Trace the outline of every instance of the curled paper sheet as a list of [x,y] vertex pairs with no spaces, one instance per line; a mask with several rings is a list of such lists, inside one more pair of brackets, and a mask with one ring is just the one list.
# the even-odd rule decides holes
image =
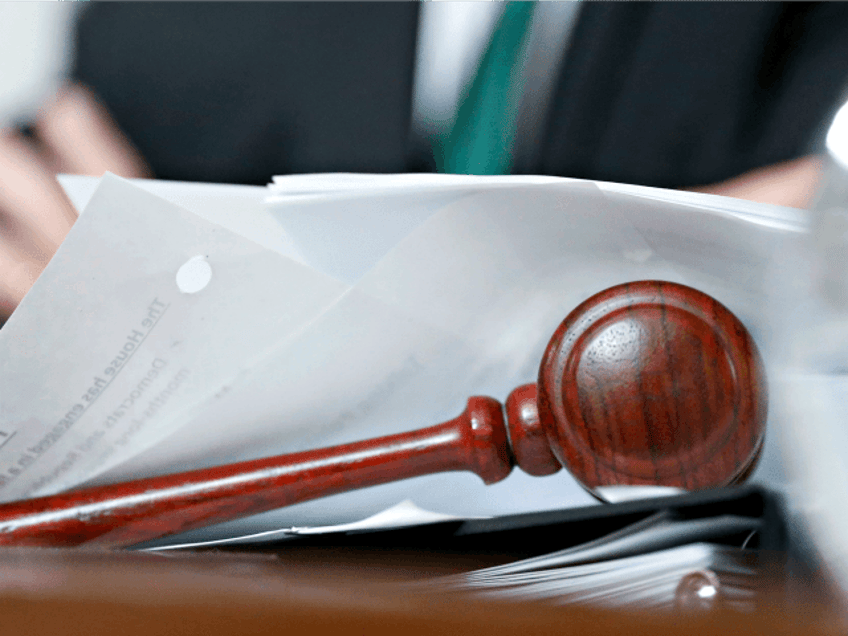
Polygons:
[[363,519],[346,523],[326,526],[310,526],[282,528],[245,535],[192,543],[168,543],[147,549],[151,551],[160,551],[180,549],[190,549],[238,545],[254,545],[262,543],[272,543],[286,540],[294,536],[309,536],[340,533],[378,530],[395,529],[454,521],[459,521],[469,518],[422,509],[411,500],[407,499],[375,514]]
[[[167,435],[183,420],[182,411],[222,390],[225,381],[245,365],[263,356],[269,345],[305,326],[338,297],[345,287],[334,280],[200,218],[112,176],[106,177],[58,253],[0,333],[0,427],[5,437],[0,453],[0,498],[7,500],[58,491],[75,485],[138,454]],[[201,288],[180,289],[178,273],[191,261],[209,276]]]

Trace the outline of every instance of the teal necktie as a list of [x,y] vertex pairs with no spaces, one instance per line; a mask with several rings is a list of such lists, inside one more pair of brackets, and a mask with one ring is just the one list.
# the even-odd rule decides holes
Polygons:
[[463,95],[451,130],[436,142],[434,151],[439,171],[445,173],[486,175],[509,174],[512,164],[512,152],[515,136],[517,111],[523,90],[521,57],[525,54],[534,2],[508,2],[505,7],[472,83]]

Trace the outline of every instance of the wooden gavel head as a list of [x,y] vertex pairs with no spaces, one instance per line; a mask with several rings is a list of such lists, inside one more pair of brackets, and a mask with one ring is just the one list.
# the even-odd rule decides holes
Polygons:
[[588,489],[612,485],[660,485],[692,490],[723,486],[743,480],[753,469],[763,443],[767,410],[767,390],[762,359],[748,331],[732,313],[709,295],[679,284],[657,281],[640,281],[612,287],[586,300],[568,315],[547,345],[536,384],[517,388],[507,400],[507,419],[516,463],[527,472],[538,475],[554,473],[561,464]]

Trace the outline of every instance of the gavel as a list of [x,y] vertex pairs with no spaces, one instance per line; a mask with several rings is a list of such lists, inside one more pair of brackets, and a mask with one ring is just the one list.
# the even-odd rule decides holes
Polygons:
[[576,307],[556,330],[545,351],[536,384],[521,385],[508,396],[506,409],[492,397],[470,397],[464,412],[454,419],[423,429],[350,444],[68,492],[0,505],[0,545],[127,547],[153,539],[337,493],[433,473],[471,470],[489,484],[505,479],[515,464],[532,475],[550,475],[565,467],[588,490],[610,485],[657,485],[693,490],[730,485],[744,480],[752,470],[762,449],[767,411],[767,390],[762,360],[753,339],[738,319],[718,301],[693,288],[664,281],[639,281],[619,285],[596,294]]

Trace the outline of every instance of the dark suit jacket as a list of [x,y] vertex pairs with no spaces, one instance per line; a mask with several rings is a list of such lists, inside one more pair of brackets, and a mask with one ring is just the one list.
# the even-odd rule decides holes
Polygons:
[[[282,3],[108,3],[91,5],[79,20],[74,76],[95,90],[160,178],[265,184],[272,174],[332,171],[394,172],[432,170],[434,165],[426,145],[410,136],[411,88],[418,10],[417,3]],[[555,92],[543,142],[536,149],[534,172],[669,187],[712,183],[758,167],[804,155],[820,144],[822,127],[842,98],[848,79],[848,5],[841,3],[588,3],[583,6]]]

